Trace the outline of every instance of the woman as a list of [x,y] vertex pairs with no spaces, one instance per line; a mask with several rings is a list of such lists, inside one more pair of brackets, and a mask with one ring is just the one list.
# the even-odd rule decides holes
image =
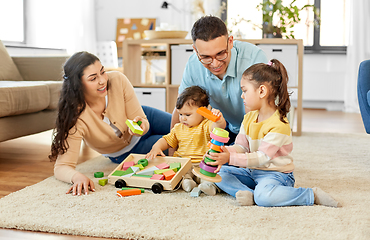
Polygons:
[[[89,178],[75,170],[77,163],[82,139],[91,148],[109,158],[116,163],[120,163],[131,153],[143,154],[149,152],[153,144],[165,134],[169,133],[170,127],[171,115],[156,109],[145,106],[141,107],[129,80],[121,72],[112,72],[106,73],[99,59],[94,55],[87,52],[79,52],[70,57],[64,66],[64,80],[58,107],[58,113],[51,150],[50,160],[56,160],[54,171],[55,176],[58,180],[73,183],[67,193],[72,191],[73,195],[80,195],[83,191],[88,195],[89,189],[94,192],[94,183]],[[124,122],[129,119],[135,122],[141,121],[142,135],[134,134]]]

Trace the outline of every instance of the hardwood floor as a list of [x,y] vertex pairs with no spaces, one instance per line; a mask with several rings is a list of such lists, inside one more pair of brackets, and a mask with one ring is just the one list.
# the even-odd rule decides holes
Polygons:
[[[50,149],[52,131],[45,132],[0,143],[0,198],[25,187],[41,181],[53,175],[53,162],[49,161],[48,156]],[[302,132],[326,132],[349,133],[365,133],[365,131],[360,114],[321,110],[304,109],[302,123]],[[0,240],[5,239],[49,239],[47,240],[60,239],[64,240],[68,239],[105,239],[103,238],[97,238],[44,233],[4,229],[0,229]],[[79,162],[85,161],[99,155],[98,153],[83,145],[79,158]]]

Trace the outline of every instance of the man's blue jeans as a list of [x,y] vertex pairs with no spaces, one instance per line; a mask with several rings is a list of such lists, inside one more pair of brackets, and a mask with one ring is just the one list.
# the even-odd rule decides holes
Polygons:
[[[145,154],[149,152],[154,144],[164,135],[168,134],[170,131],[171,118],[172,116],[171,114],[151,107],[146,106],[142,106],[145,114],[146,115],[150,125],[150,129],[145,135],[141,137],[138,143],[128,152],[118,157],[109,157],[113,163],[121,163],[128,155],[132,153],[141,154]],[[164,151],[167,156],[168,150]]]
[[223,191],[235,197],[236,194],[239,190],[244,191],[251,191],[254,195],[254,200],[257,205],[266,207],[289,206],[309,206],[314,204],[314,195],[311,188],[294,188],[295,179],[293,173],[284,173],[273,171],[256,170],[245,168],[240,168],[228,165],[223,165],[219,173],[222,178],[222,181],[215,184]]

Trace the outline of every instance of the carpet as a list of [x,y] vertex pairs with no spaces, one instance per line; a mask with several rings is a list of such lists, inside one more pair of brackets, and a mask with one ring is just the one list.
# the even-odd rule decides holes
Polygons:
[[113,238],[142,239],[312,239],[370,239],[370,136],[365,134],[342,134],[304,133],[299,137],[293,137],[294,147],[293,155],[296,166],[295,174],[297,187],[320,187],[342,203],[343,208],[331,208],[322,206],[286,207],[265,208],[256,206],[244,207],[238,206],[234,198],[223,193],[212,197],[203,194],[196,198],[181,190],[156,194],[149,190],[140,195],[121,198],[116,195],[116,189],[113,185],[100,186],[97,179],[92,176],[95,171],[103,171],[106,176],[117,166],[101,156],[78,165],[78,170],[84,173],[96,182],[96,193],[77,197],[65,193],[70,185],[59,181],[52,177],[0,199],[0,227],[27,230],[77,235]]

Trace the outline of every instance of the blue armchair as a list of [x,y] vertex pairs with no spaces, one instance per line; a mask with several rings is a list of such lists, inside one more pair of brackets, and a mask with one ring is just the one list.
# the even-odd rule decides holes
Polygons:
[[358,96],[359,105],[362,117],[366,132],[370,135],[370,60],[364,60],[366,61],[361,62],[359,67],[358,78],[357,90]]

